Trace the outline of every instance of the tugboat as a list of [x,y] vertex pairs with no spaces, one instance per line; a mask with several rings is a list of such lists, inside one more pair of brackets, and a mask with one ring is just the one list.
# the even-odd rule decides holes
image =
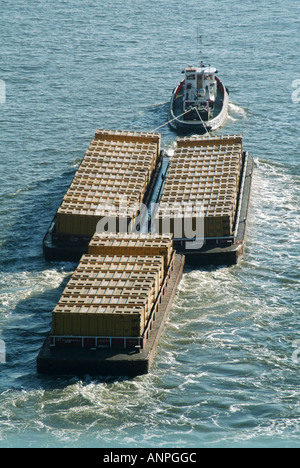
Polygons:
[[222,126],[226,121],[228,114],[229,93],[222,81],[216,76],[218,72],[216,68],[210,66],[206,67],[201,59],[199,67],[190,66],[183,71],[185,77],[173,91],[170,103],[168,117],[168,122],[171,129],[179,133],[191,134],[205,134]]

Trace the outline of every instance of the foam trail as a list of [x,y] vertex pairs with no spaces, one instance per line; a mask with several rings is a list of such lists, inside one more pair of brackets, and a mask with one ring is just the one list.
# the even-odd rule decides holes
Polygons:
[[235,116],[244,118],[245,120],[247,117],[247,110],[242,107],[232,102],[229,102],[229,116],[234,120],[238,120],[234,118]]

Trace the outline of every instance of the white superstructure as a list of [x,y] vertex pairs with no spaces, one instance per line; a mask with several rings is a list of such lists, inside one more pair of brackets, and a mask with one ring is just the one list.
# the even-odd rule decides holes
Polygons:
[[184,109],[183,107],[184,112],[195,107],[202,112],[207,111],[209,117],[212,111],[217,95],[217,81],[216,79],[217,69],[213,67],[205,67],[202,63],[200,67],[189,67],[184,70],[185,75],[184,88]]

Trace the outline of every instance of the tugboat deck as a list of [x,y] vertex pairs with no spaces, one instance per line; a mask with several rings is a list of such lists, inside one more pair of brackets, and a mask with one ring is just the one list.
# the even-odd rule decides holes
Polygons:
[[[184,108],[183,91],[180,91],[174,100],[173,110],[175,118],[176,117],[183,122],[184,122],[188,123],[189,121],[187,120],[183,121]],[[212,118],[214,119],[221,113],[222,109],[222,104],[223,94],[222,90],[220,86],[218,86],[217,91],[217,96],[215,105],[213,111],[213,116]],[[194,121],[190,121],[190,122],[194,123]]]

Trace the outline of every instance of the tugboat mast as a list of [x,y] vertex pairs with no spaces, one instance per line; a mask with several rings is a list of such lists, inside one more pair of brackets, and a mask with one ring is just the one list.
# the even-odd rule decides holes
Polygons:
[[200,48],[200,52],[199,50],[200,56],[200,67],[203,67],[204,66],[202,58],[202,36],[199,30],[199,27],[197,30],[197,38]]

